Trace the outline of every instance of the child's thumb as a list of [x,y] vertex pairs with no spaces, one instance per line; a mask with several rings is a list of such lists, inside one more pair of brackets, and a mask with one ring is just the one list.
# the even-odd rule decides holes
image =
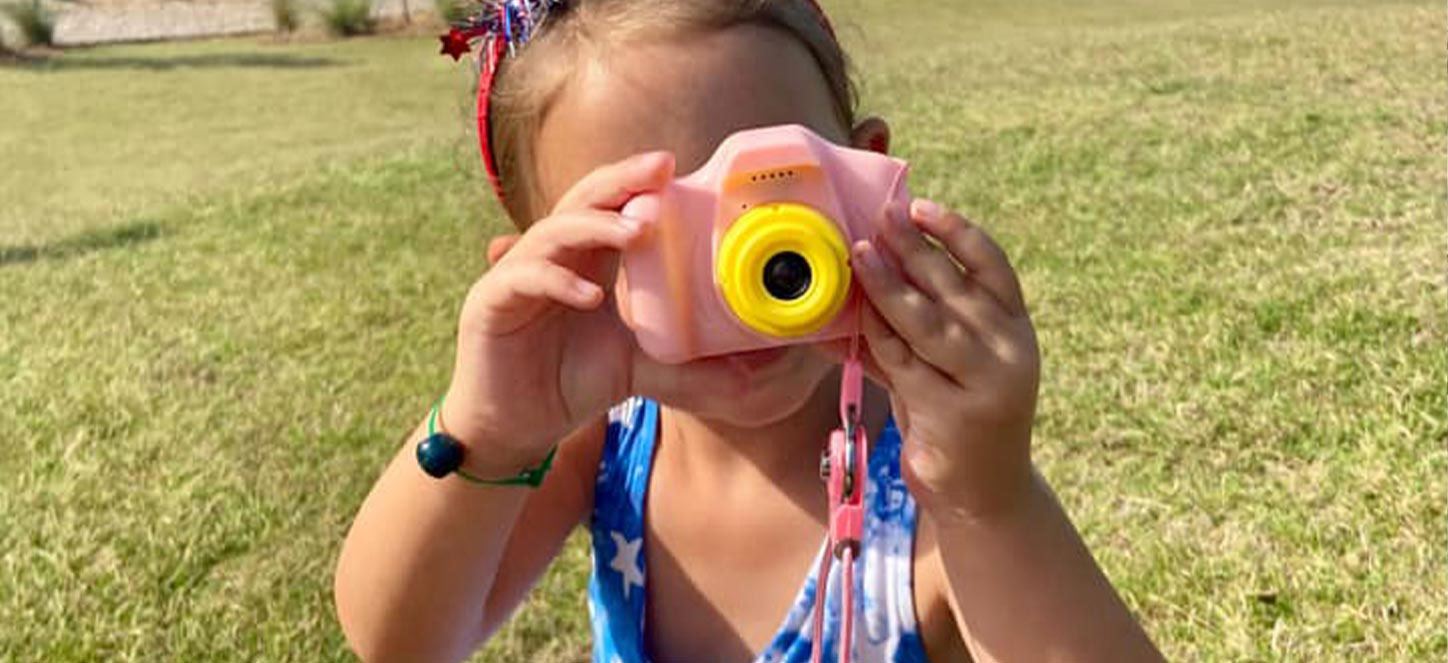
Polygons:
[[519,241],[521,235],[513,233],[495,237],[490,240],[486,250],[486,256],[490,265],[496,265],[499,260]]

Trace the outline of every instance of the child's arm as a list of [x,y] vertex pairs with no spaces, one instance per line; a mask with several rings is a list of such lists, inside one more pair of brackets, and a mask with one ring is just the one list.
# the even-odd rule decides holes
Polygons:
[[472,287],[462,308],[452,380],[438,423],[466,447],[464,468],[477,477],[506,477],[539,463],[554,443],[581,429],[562,445],[553,471],[537,493],[515,487],[483,487],[454,476],[435,481],[420,469],[414,455],[418,432],[395,457],[360,510],[338,561],[335,595],[340,620],[348,639],[364,659],[415,662],[459,660],[500,624],[557,551],[568,532],[589,510],[606,409],[633,393],[650,393],[652,376],[667,375],[640,358],[636,343],[618,318],[609,298],[618,253],[644,230],[642,222],[624,218],[617,211],[633,192],[656,190],[673,176],[673,157],[656,152],[602,167],[579,180],[544,219],[537,221],[509,249],[490,251],[495,265]]
[[558,552],[570,532],[591,510],[593,474],[605,430],[601,422],[582,428],[562,444],[548,477],[537,490],[474,485],[456,476],[437,481],[420,471],[414,449],[424,433],[419,428],[394,458],[362,506],[347,537],[337,567],[334,590],[339,619],[350,643],[364,661],[450,661],[463,659],[506,620]]
[[943,521],[930,512],[921,520],[933,526],[949,590],[947,597],[962,634],[977,662],[1033,660],[1122,662],[1163,660],[1098,566],[1044,480],[1037,475],[1023,501],[1010,513],[982,520]]
[[879,240],[858,243],[852,252],[857,276],[870,301],[863,323],[869,354],[867,370],[891,390],[893,408],[905,438],[901,467],[926,521],[936,532],[956,622],[977,660],[1156,661],[1162,658],[1110,585],[1031,462],[1030,444],[1039,377],[1039,351],[1017,278],[1000,248],[979,227],[922,199],[908,210],[890,210],[882,220]]

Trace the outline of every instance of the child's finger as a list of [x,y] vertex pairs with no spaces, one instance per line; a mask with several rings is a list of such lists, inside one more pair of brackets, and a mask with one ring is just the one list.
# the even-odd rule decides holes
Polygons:
[[518,246],[527,246],[529,250],[521,252],[527,255],[539,255],[552,259],[557,259],[571,253],[605,248],[621,251],[642,232],[642,226],[637,220],[623,217],[613,213],[594,211],[587,211],[552,216],[530,228],[520,241]]
[[888,247],[899,260],[901,266],[912,282],[938,301],[960,294],[964,287],[964,278],[959,267],[947,254],[929,243],[921,232],[907,217],[908,211],[889,209],[885,215],[882,234]]
[[508,312],[520,309],[521,300],[546,300],[582,311],[595,310],[604,299],[604,292],[600,286],[564,266],[543,260],[533,260],[511,266],[492,275],[497,280],[498,287],[489,291],[497,293],[495,300],[489,303],[494,311]]
[[675,160],[670,152],[656,151],[638,155],[595,169],[576,182],[560,199],[553,209],[554,213],[589,209],[618,211],[634,194],[660,189],[667,184],[674,174]]
[[1008,327],[1012,318],[998,299],[980,282],[974,278],[967,277],[962,291],[940,303],[954,315],[954,319],[969,327],[977,337],[985,337],[995,334]]
[[863,315],[863,329],[871,356],[887,380],[893,393],[898,388],[915,395],[935,395],[947,393],[955,389],[954,381],[916,354],[910,345],[896,331],[874,306],[867,305]]
[[489,242],[486,251],[487,258],[490,265],[494,265],[516,245],[521,238],[521,234],[511,233],[492,238]]
[[916,354],[948,374],[957,375],[963,372],[973,332],[954,320],[946,320],[939,305],[906,281],[898,271],[886,265],[878,247],[871,243],[862,241],[855,244],[852,264],[858,264],[855,273],[871,304],[908,345],[911,353]]
[[1026,312],[1020,283],[1003,250],[980,228],[966,219],[929,200],[916,199],[911,206],[911,218],[929,234],[939,240],[956,260],[970,272],[971,276],[981,282],[1009,313],[1022,316]]

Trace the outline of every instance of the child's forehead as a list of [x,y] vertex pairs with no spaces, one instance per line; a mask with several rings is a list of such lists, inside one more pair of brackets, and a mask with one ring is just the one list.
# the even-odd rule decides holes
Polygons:
[[802,124],[837,142],[846,141],[848,128],[841,126],[828,83],[808,49],[794,37],[779,30],[749,25],[666,41],[618,46],[583,64],[544,117],[535,150],[538,181],[543,198],[551,205],[571,184],[595,167],[647,150],[666,149],[676,153],[680,175],[702,165],[725,136],[745,128],[790,123]]

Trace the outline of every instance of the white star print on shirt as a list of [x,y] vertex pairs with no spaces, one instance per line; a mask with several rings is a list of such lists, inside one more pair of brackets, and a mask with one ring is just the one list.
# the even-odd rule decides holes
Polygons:
[[622,581],[624,597],[627,601],[629,594],[630,584],[636,584],[643,588],[643,575],[638,559],[643,541],[642,537],[636,540],[630,541],[617,531],[611,531],[610,535],[616,547],[616,553],[609,566],[622,575]]

